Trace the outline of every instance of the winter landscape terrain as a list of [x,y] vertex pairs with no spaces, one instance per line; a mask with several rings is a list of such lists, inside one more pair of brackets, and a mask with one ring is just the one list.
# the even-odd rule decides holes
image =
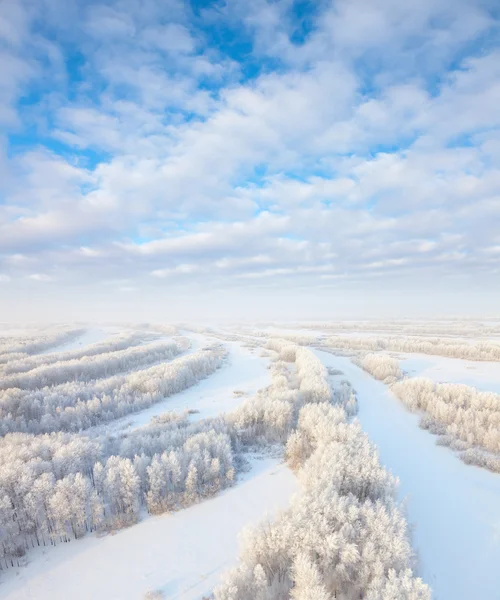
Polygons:
[[500,0],[0,0],[0,600],[500,600]]
[[7,600],[108,598],[126,600],[149,598],[237,600],[424,599],[497,599],[500,553],[500,323],[391,321],[200,325],[178,324],[120,324],[2,328],[0,337],[0,596]]

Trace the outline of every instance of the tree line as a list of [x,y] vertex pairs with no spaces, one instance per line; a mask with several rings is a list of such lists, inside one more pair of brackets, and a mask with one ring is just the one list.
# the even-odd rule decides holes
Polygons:
[[126,349],[135,346],[139,346],[144,342],[151,341],[157,338],[160,334],[149,332],[137,331],[129,334],[124,334],[113,336],[109,339],[74,350],[47,353],[42,355],[35,355],[15,360],[11,360],[3,366],[2,374],[7,375],[15,373],[23,373],[41,366],[45,366],[54,363],[68,361]]
[[[220,345],[206,348],[168,362],[161,363],[148,368],[86,383],[75,381],[55,386],[42,388],[34,390],[8,389],[0,393],[0,434],[17,431],[32,433],[46,433],[54,431],[79,431],[108,422],[143,409],[193,385],[214,372],[223,365],[226,355],[225,349]],[[187,348],[188,343],[184,338],[163,346],[160,354],[164,359],[180,353]],[[128,360],[129,369],[137,365]],[[159,355],[155,350],[153,355],[158,361]]]
[[420,426],[439,436],[438,444],[446,445],[457,451],[464,462],[487,468],[495,472],[500,472],[500,395],[492,392],[480,391],[473,387],[462,384],[448,383],[436,383],[426,378],[419,377],[415,378],[406,378],[391,385],[392,392],[413,412],[422,411],[424,415],[420,422]]
[[161,360],[167,360],[189,348],[190,344],[188,338],[178,338],[174,341],[160,342],[93,355],[88,355],[75,359],[58,361],[51,364],[44,364],[26,372],[14,373],[0,378],[0,390],[15,388],[26,390],[57,385],[69,381],[87,381],[109,376],[115,373],[127,371],[150,365]]
[[393,337],[376,337],[372,336],[364,337],[334,336],[322,341],[323,345],[329,348],[352,351],[357,350],[366,350],[371,352],[388,351],[411,353],[417,353],[455,358],[478,361],[500,361],[500,344],[489,341],[479,341],[470,344],[462,341],[442,338],[415,338]]
[[74,329],[66,330],[64,329],[46,333],[39,333],[26,336],[8,336],[5,338],[0,338],[0,364],[4,364],[12,360],[24,358],[29,355],[39,353],[72,341],[85,333],[85,329]]
[[413,321],[405,319],[387,321],[379,320],[357,321],[332,321],[293,323],[282,324],[270,323],[269,325],[277,328],[284,327],[292,329],[320,331],[328,333],[339,332],[347,332],[394,333],[411,336],[440,336],[479,337],[496,336],[500,335],[500,324],[496,322],[487,322],[471,320],[451,321],[442,320],[436,321]]

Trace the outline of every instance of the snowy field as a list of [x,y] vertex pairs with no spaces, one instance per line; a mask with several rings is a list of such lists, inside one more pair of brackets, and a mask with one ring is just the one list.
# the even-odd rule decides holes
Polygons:
[[[222,413],[232,410],[243,399],[250,396],[270,383],[269,373],[267,369],[268,360],[260,357],[258,352],[241,346],[233,342],[225,342],[224,345],[228,351],[227,365],[198,386],[189,389],[163,401],[130,417],[116,420],[110,427],[112,431],[135,428],[148,423],[153,417],[166,411],[182,412],[186,410],[194,410],[199,411],[190,416],[192,420],[214,417]],[[202,345],[203,337],[198,335],[192,340],[198,347]]]
[[439,383],[444,382],[461,383],[476,387],[481,390],[500,393],[500,362],[481,362],[449,358],[445,357],[414,354],[403,354],[398,356],[401,368],[412,376],[418,376],[427,377]]
[[[3,331],[3,381],[13,381],[19,388],[0,387],[0,421],[5,435],[0,440],[0,454],[5,466],[0,486],[14,498],[29,497],[21,510],[39,527],[38,536],[51,536],[58,544],[38,547],[32,532],[22,553],[14,549],[20,542],[8,500],[0,506],[0,535],[5,553],[0,558],[0,597],[9,600],[115,599],[142,600],[148,591],[159,591],[164,599],[200,600],[210,596],[229,567],[238,564],[240,531],[245,527],[275,516],[303,491],[286,461],[285,446],[298,423],[298,410],[309,402],[333,402],[342,405],[346,423],[355,415],[369,439],[377,447],[382,467],[399,478],[398,502],[403,503],[418,561],[415,572],[432,590],[432,598],[439,600],[499,600],[497,566],[500,562],[500,474],[464,464],[450,448],[437,445],[435,436],[419,427],[420,415],[411,413],[386,385],[347,358],[319,349],[326,332],[305,327],[254,327],[242,327],[213,327],[192,329],[96,326]],[[111,521],[110,499],[98,486],[98,470],[72,466],[70,450],[44,448],[44,460],[54,460],[55,481],[44,480],[45,489],[36,482],[48,467],[39,468],[24,447],[49,439],[58,444],[63,431],[63,444],[99,444],[99,450],[89,450],[93,465],[100,451],[109,488],[122,485],[113,470],[117,456],[124,473],[132,468],[135,500],[122,510],[126,523]],[[437,383],[463,383],[483,391],[500,393],[500,362],[476,361],[420,354],[380,352],[397,359],[405,377],[426,377]],[[76,487],[75,472],[82,473],[88,485],[85,502],[97,501],[93,488],[102,496],[104,514],[90,513],[83,520],[59,506],[59,478]],[[167,482],[178,467],[185,481],[173,504],[159,508],[158,499],[171,493],[154,483],[153,468],[165,470]],[[75,420],[75,411],[91,411],[92,420]],[[356,392],[355,404],[340,381],[347,380]],[[345,337],[365,338],[367,331],[346,331]],[[39,436],[42,424],[50,436]],[[63,502],[72,503],[73,490]],[[66,411],[73,420],[65,421]]]

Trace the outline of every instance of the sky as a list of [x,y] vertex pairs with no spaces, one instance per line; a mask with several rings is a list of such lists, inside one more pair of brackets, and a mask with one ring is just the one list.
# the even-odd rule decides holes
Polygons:
[[181,2],[176,0],[0,0],[0,320],[66,319],[303,318],[476,315],[500,313],[500,5],[498,0],[315,0],[242,0]]

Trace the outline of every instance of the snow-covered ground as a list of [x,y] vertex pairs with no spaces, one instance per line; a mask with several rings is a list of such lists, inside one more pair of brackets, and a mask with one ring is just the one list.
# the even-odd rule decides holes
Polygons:
[[[174,514],[146,518],[137,525],[104,537],[88,536],[81,540],[29,552],[27,566],[0,573],[0,598],[7,600],[85,600],[90,599],[141,600],[147,590],[162,589],[166,599],[199,600],[213,589],[225,569],[236,561],[238,550],[238,534],[243,526],[256,523],[268,513],[286,505],[296,488],[296,480],[290,471],[275,458],[252,459],[252,470],[240,477],[237,485],[214,498]],[[387,388],[347,359],[314,349],[325,365],[340,369],[350,381],[358,393],[360,424],[379,449],[382,462],[401,479],[400,496],[406,499],[409,520],[414,530],[414,544],[420,559],[419,573],[433,589],[433,600],[500,599],[497,570],[500,560],[500,476],[462,463],[451,450],[436,445],[436,438],[418,427],[419,416],[409,413]],[[237,342],[222,341],[209,335],[185,332],[193,343],[188,353],[214,343],[223,344],[228,350],[227,364],[202,382],[147,409],[104,426],[108,432],[145,425],[154,416],[166,411],[198,410],[192,419],[212,417],[229,411],[244,399],[270,384],[269,359],[261,356],[261,348],[247,348]],[[409,354],[398,355],[402,368],[412,376],[421,375],[439,381],[455,381],[500,393],[500,363],[475,362],[434,356]],[[106,327],[96,328],[56,350],[72,350],[107,339],[119,331]]]
[[[239,402],[255,393],[259,389],[270,385],[270,375],[267,367],[269,360],[260,356],[260,349],[253,349],[246,348],[234,342],[224,342],[224,346],[228,349],[229,353],[226,364],[209,377],[198,384],[180,393],[174,395],[136,414],[119,419],[105,426],[108,431],[114,431],[127,428],[131,429],[147,424],[152,417],[167,411],[181,412],[191,409],[200,411],[192,416],[192,420],[203,419],[216,416],[229,411],[236,407]],[[193,344],[191,351],[197,349],[208,343],[213,343],[211,339],[199,334],[188,334]],[[244,392],[244,395],[234,395],[235,391]]]
[[174,514],[148,518],[129,528],[101,538],[91,536],[29,555],[29,563],[26,567],[10,570],[0,576],[0,592],[3,600],[141,600],[147,590],[161,589],[169,600],[199,600],[213,589],[225,569],[235,563],[238,555],[238,534],[245,525],[257,523],[267,514],[271,516],[277,509],[286,507],[291,496],[296,491],[296,479],[286,466],[275,459],[267,458],[252,460],[252,470],[240,478],[237,485],[216,497]]
[[492,362],[473,361],[451,358],[418,354],[398,354],[401,368],[411,376],[418,376],[427,377],[437,382],[463,383],[477,388],[484,391],[492,391],[500,394],[500,362]]
[[384,384],[375,380],[347,359],[316,350],[317,355],[325,365],[341,369],[357,391],[359,403],[359,419],[363,428],[379,449],[381,460],[401,480],[400,496],[407,499],[408,518],[414,529],[414,545],[419,553],[421,577],[433,587],[433,600],[469,600],[474,597],[483,600],[498,600],[500,596],[500,580],[498,570],[500,563],[500,475],[466,465],[448,448],[436,446],[436,437],[418,427],[419,416],[411,413],[395,398]]

